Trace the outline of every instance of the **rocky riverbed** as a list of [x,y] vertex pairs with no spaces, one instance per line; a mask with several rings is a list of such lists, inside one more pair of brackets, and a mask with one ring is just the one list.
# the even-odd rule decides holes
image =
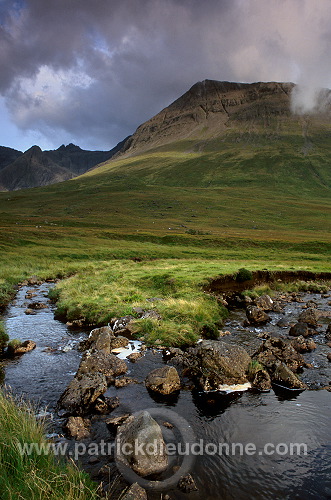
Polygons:
[[[117,329],[112,325],[89,332],[71,329],[53,318],[53,309],[46,296],[49,285],[22,288],[6,316],[10,336],[37,342],[34,350],[6,362],[6,381],[16,393],[23,392],[45,406],[52,422],[52,434],[56,443],[68,445],[67,452],[73,456],[78,444],[83,445],[85,452],[75,456],[97,481],[103,482],[105,492],[111,490],[114,498],[127,482],[118,478],[118,467],[113,447],[118,429],[129,424],[131,415],[142,410],[159,411],[154,418],[166,443],[176,441],[176,420],[169,423],[169,410],[186,420],[198,438],[214,443],[252,441],[262,445],[263,440],[285,443],[293,437],[308,441],[309,455],[304,457],[246,457],[200,456],[191,467],[192,479],[183,473],[175,486],[171,484],[163,494],[175,498],[203,498],[247,498],[255,487],[255,498],[270,498],[270,490],[278,498],[327,498],[331,491],[329,475],[331,465],[328,444],[330,417],[330,400],[331,364],[327,357],[331,351],[330,343],[331,297],[329,293],[289,293],[255,300],[231,295],[231,313],[217,340],[204,339],[195,346],[185,349],[149,349],[125,336],[124,328]],[[182,466],[178,455],[158,470],[136,468],[143,479],[168,481]],[[306,468],[315,474],[308,489],[299,472]],[[112,444],[108,453],[100,453],[101,443]],[[160,498],[160,492],[149,490],[148,498]],[[260,475],[259,470],[268,475],[268,485]],[[99,446],[98,453],[90,453],[92,445]],[[31,303],[42,303],[45,307],[31,307]],[[131,456],[131,464],[138,458]],[[117,326],[126,322],[119,319]]]

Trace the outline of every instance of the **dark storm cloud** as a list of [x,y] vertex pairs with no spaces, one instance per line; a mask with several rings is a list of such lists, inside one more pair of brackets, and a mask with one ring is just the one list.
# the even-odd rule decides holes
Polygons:
[[36,129],[53,138],[54,146],[61,142],[60,137],[69,137],[90,147],[110,147],[189,88],[194,82],[207,78],[242,81],[306,79],[306,67],[315,72],[311,85],[324,85],[330,74],[324,59],[330,42],[330,2],[324,0],[271,0],[139,0],[30,0],[16,2],[0,0],[0,91],[5,97],[16,124],[23,129]]

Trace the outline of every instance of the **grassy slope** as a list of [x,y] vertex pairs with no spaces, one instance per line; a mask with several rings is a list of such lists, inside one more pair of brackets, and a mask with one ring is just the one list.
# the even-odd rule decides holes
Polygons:
[[86,474],[78,470],[73,464],[56,459],[53,453],[39,453],[36,448],[29,454],[20,452],[20,447],[34,442],[42,450],[47,450],[47,443],[44,438],[45,430],[44,425],[36,421],[32,409],[21,402],[18,406],[13,399],[0,392],[0,488],[2,500],[21,499],[21,500],[42,499],[57,500],[61,498],[68,500],[95,500],[100,497],[96,494],[96,485],[92,483]]
[[[89,321],[101,323],[116,315],[130,312],[133,304],[146,306],[146,298],[161,297],[170,301],[167,311],[156,305],[166,320],[172,321],[166,332],[173,332],[182,325],[192,334],[204,322],[215,320],[215,303],[204,319],[198,313],[188,321],[186,314],[171,318],[172,298],[187,300],[182,309],[188,309],[190,300],[199,302],[199,308],[207,305],[198,285],[206,278],[245,267],[252,269],[263,268],[329,270],[331,207],[330,131],[328,126],[310,127],[309,134],[302,134],[301,125],[294,121],[281,131],[247,130],[231,129],[224,137],[181,141],[134,157],[111,161],[77,179],[48,187],[0,195],[1,235],[0,245],[1,267],[0,285],[5,295],[7,283],[35,273],[43,277],[79,273],[61,286],[62,292],[60,305],[70,318],[85,316]],[[177,282],[173,288],[167,286],[168,280]]]

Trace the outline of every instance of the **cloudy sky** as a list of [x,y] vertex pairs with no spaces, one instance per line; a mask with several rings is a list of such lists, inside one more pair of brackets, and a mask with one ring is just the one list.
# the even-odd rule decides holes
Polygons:
[[73,142],[86,149],[109,149],[135,130],[137,126],[169,104],[198,81],[209,79],[249,82],[260,81],[293,81],[304,86],[307,100],[316,87],[331,87],[331,0],[0,0],[0,144],[24,150],[37,143],[44,149],[57,148],[63,143]]

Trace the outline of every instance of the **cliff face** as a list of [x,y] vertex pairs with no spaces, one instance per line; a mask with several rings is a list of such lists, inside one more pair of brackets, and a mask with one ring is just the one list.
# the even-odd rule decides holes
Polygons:
[[15,160],[23,154],[22,152],[11,148],[0,146],[0,171],[8,165],[15,161]]
[[56,150],[46,151],[42,151],[39,146],[33,146],[24,153],[4,147],[0,147],[0,191],[9,191],[47,185],[68,180],[83,173],[101,163],[110,159],[123,145],[123,141],[110,151],[91,151],[83,150],[79,147],[73,144],[63,145]]
[[221,135],[229,127],[237,122],[264,121],[274,117],[285,117],[290,115],[290,94],[295,84],[289,83],[257,83],[249,84],[204,80],[193,85],[191,89],[151,119],[140,126],[127,142],[122,150],[122,154],[132,154],[166,144],[178,139],[214,137]]

